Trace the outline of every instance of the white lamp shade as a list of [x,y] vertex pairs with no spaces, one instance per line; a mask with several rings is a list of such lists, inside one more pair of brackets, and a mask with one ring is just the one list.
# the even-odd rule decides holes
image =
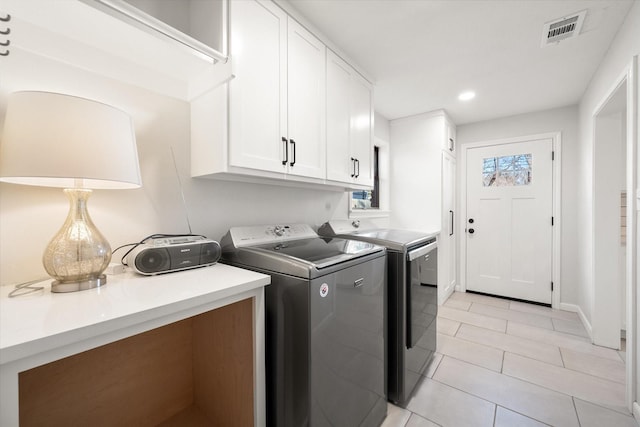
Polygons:
[[0,142],[0,181],[20,184],[67,188],[81,187],[91,189],[124,189],[141,187],[141,181],[135,135],[132,120],[126,113],[102,103],[78,97],[54,93],[25,91],[12,93],[9,97],[2,138]]

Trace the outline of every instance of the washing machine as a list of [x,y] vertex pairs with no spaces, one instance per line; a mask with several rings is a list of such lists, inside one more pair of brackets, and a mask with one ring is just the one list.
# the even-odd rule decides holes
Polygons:
[[317,229],[320,236],[348,238],[383,246],[387,249],[388,264],[387,295],[387,377],[387,394],[389,401],[400,406],[406,406],[432,360],[437,345],[437,234],[405,230],[378,228],[371,223],[357,220],[338,220],[325,223]]
[[265,324],[267,425],[272,427],[303,426],[379,426],[386,416],[386,360],[385,331],[386,253],[386,248],[365,242],[332,237],[323,239],[307,224],[232,227],[221,240],[222,252],[221,262],[271,275],[271,284],[265,288]]

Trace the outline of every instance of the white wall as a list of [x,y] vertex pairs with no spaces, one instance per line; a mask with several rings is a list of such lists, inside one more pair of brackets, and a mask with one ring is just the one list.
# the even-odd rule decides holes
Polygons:
[[[585,230],[592,230],[594,218],[592,214],[593,196],[592,190],[593,178],[593,136],[594,120],[593,116],[597,107],[613,89],[616,83],[631,63],[634,55],[640,55],[640,2],[634,2],[625,21],[617,34],[601,64],[591,81],[582,99],[579,107],[580,115],[580,130],[581,140],[579,156],[579,164],[580,196],[578,200],[578,210],[580,214],[578,218],[579,226]],[[579,295],[579,304],[588,319],[592,318],[593,297],[594,293],[592,275],[593,270],[592,253],[595,242],[590,233],[584,233],[579,240],[579,268],[578,275],[580,279],[578,291]],[[640,393],[640,370],[636,370],[636,375],[634,389],[635,395],[634,401]],[[634,358],[632,363],[637,367],[640,342],[636,331],[636,349]],[[640,86],[640,80],[636,82],[636,87]],[[636,322],[635,329],[639,327]]]
[[[171,154],[173,148],[186,199],[193,232],[218,240],[230,226],[287,222],[302,222],[318,225],[335,216],[347,216],[347,206],[342,193],[190,178],[189,165],[189,107],[187,103],[103,78],[63,64],[30,56],[16,49],[12,51],[10,59],[4,59],[0,92],[0,128],[3,123],[8,93],[18,90],[51,90],[99,100],[127,111],[134,118],[143,183],[143,188],[134,190],[96,190],[89,201],[89,210],[93,220],[114,248],[125,243],[136,242],[153,233],[188,233],[188,227]],[[46,276],[41,261],[43,249],[64,221],[68,210],[68,203],[61,190],[0,183],[0,285],[7,285]],[[384,133],[384,121],[380,125]]]
[[[591,189],[593,180],[593,131],[594,123],[593,116],[597,107],[614,87],[616,83],[630,64],[633,56],[640,53],[640,4],[635,2],[619,32],[593,78],[580,104],[580,122],[581,150],[579,154],[580,164],[580,197],[578,201],[581,214],[579,218],[580,227],[590,231],[593,227],[593,217],[591,207],[593,203],[593,194]],[[579,304],[587,317],[591,319],[593,302],[592,259],[593,243],[590,234],[585,233],[580,242],[580,269],[579,274],[581,286],[579,290],[580,299]]]
[[390,124],[388,120],[377,112],[375,114],[374,122],[375,126],[374,131],[376,137],[382,139],[383,141],[390,142],[390,132],[389,128]]
[[[577,214],[576,203],[577,199],[578,177],[577,173],[578,165],[576,158],[579,148],[578,123],[578,110],[577,106],[556,109],[519,115],[487,121],[457,126],[457,141],[458,147],[469,143],[502,139],[561,131],[562,147],[562,201],[561,212],[562,236],[560,300],[563,303],[578,304],[577,282],[578,278],[576,274],[578,262],[576,254],[577,248],[577,239],[580,232],[575,220]],[[458,168],[458,182],[461,182],[463,171]],[[459,199],[465,195],[458,194]]]

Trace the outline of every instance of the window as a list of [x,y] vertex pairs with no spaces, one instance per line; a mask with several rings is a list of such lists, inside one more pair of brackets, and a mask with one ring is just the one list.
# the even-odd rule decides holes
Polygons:
[[530,185],[532,177],[532,154],[520,154],[516,155],[498,157],[484,158],[482,171],[483,175],[483,187],[513,186]]
[[351,209],[380,209],[380,189],[379,166],[379,147],[375,145],[373,155],[373,190],[361,190],[352,192],[351,199]]

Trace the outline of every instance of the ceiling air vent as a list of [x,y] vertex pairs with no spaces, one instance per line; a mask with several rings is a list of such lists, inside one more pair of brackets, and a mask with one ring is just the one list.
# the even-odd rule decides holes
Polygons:
[[574,14],[546,23],[543,28],[542,41],[541,47],[545,47],[559,42],[566,39],[578,36],[582,27],[587,11],[583,10]]

